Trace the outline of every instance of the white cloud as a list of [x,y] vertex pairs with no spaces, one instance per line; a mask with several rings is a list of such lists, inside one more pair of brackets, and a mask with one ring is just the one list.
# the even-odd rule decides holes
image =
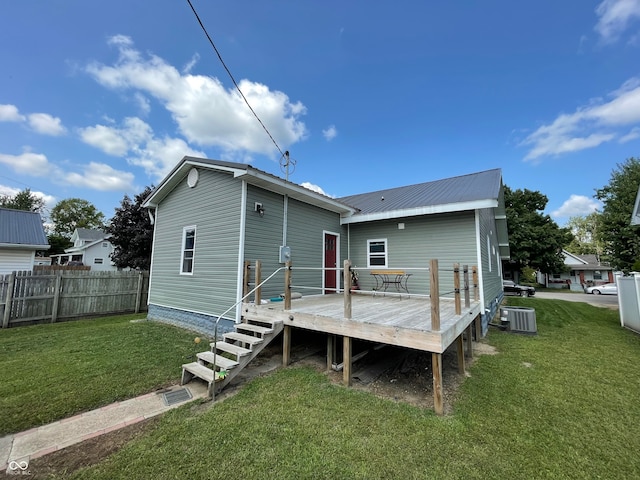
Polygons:
[[619,143],[624,143],[640,138],[640,127],[634,127],[633,129],[619,139]]
[[568,218],[574,216],[585,216],[601,208],[602,204],[586,196],[572,194],[569,199],[566,200],[559,209],[552,212],[552,216],[555,218]]
[[140,92],[136,92],[134,95],[134,100],[138,107],[140,111],[143,115],[148,115],[151,109],[150,100]]
[[640,18],[640,0],[605,0],[596,7],[596,14],[599,19],[594,29],[599,34],[602,41],[606,43],[612,43],[619,39],[632,21]]
[[540,127],[519,144],[532,147],[525,156],[525,160],[534,160],[540,157],[578,151],[594,147],[619,137],[619,141],[627,141],[631,139],[626,131],[630,127],[640,124],[640,79],[632,78],[626,82],[618,89],[608,94],[612,99],[606,102],[601,99],[592,100],[587,106],[581,107],[571,114],[561,114],[551,123]]
[[115,126],[97,125],[80,129],[80,136],[84,142],[99,149],[108,154],[119,157],[125,157],[130,164],[143,167],[146,173],[159,179],[163,177],[185,156],[207,157],[205,153],[191,148],[183,139],[167,137],[161,138],[155,137],[151,126],[139,118],[129,117],[123,121],[121,126]]
[[70,172],[65,175],[63,181],[68,184],[76,186],[89,188],[101,191],[129,191],[133,189],[134,175],[129,172],[119,171],[104,163],[90,162],[89,164],[82,167],[82,173]]
[[325,192],[321,187],[315,184],[308,182],[304,182],[300,184],[300,185],[310,190],[332,198],[336,198],[332,195],[330,195]]
[[27,151],[19,155],[0,154],[0,163],[4,164],[12,168],[16,173],[25,174],[33,176],[45,176],[50,174],[52,169],[46,156],[42,154],[38,154]]
[[[57,202],[57,198],[39,191],[35,191],[30,189],[32,195],[43,200],[45,203],[45,209],[51,209]],[[0,184],[0,196],[6,195],[9,196],[14,196],[25,188],[15,188]]]
[[[159,57],[154,55],[144,56],[133,48],[133,43],[129,37],[118,35],[108,41],[119,49],[119,58],[112,66],[93,62],[85,70],[106,88],[138,91],[156,98],[169,111],[187,141],[204,146],[216,146],[230,152],[243,151],[275,156],[276,148],[235,89],[226,89],[218,79],[206,76],[182,73]],[[299,119],[307,110],[300,102],[292,103],[285,93],[270,90],[267,86],[247,80],[240,80],[239,87],[256,113],[282,148],[286,148],[290,145],[303,139],[307,134],[305,124]]]
[[7,122],[23,122],[26,118],[20,114],[18,109],[16,106],[9,104],[0,104],[0,121]]
[[36,113],[28,115],[28,120],[30,127],[38,133],[53,136],[58,136],[63,135],[66,131],[65,127],[61,124],[61,119],[45,113]]
[[331,141],[332,140],[336,137],[338,133],[336,128],[335,125],[331,125],[326,129],[322,130],[323,135],[327,141]]

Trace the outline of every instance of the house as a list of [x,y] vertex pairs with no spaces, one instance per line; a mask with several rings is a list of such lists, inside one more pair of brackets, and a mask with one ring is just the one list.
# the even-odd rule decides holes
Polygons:
[[63,265],[72,262],[78,262],[86,266],[90,266],[92,271],[116,271],[119,269],[111,262],[111,254],[115,250],[110,240],[110,236],[101,230],[97,229],[76,228],[73,233],[71,239],[73,246],[66,249],[64,254],[52,255],[55,259],[55,263]]
[[566,270],[563,272],[552,274],[544,274],[537,272],[536,279],[538,283],[546,287],[559,289],[566,288],[577,291],[582,291],[589,286],[615,282],[613,269],[608,263],[600,262],[599,257],[593,254],[583,255],[573,254],[563,249],[562,253]]
[[40,250],[46,250],[50,248],[39,213],[34,212],[0,208],[0,275],[7,274],[15,271],[32,270],[34,265],[35,253]]
[[[452,178],[334,199],[310,190],[245,164],[190,157],[184,157],[144,202],[154,221],[148,317],[211,333],[216,317],[224,314],[225,328],[240,320],[242,304],[234,305],[243,295],[243,271],[246,260],[261,260],[263,277],[277,270],[289,259],[300,270],[295,273],[295,289],[305,289],[305,295],[339,291],[345,283],[339,267],[346,258],[358,269],[361,289],[374,289],[376,279],[366,270],[428,267],[430,259],[437,259],[445,270],[443,280],[453,292],[453,263],[477,266],[482,319],[485,331],[502,298],[501,260],[509,257],[501,171],[497,169]],[[412,292],[427,292],[429,279],[426,269],[412,274],[406,287]],[[282,282],[263,287],[263,298],[276,297],[282,293]]]

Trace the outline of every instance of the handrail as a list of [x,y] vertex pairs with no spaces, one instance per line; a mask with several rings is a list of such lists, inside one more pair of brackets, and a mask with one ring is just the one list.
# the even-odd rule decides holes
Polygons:
[[228,309],[218,316],[214,324],[214,333],[213,364],[214,368],[213,373],[214,376],[213,381],[213,387],[211,391],[212,395],[212,400],[216,399],[215,398],[215,377],[216,373],[215,368],[216,368],[215,364],[217,355],[217,350],[218,330],[219,322],[223,316],[230,312],[246,299],[264,284],[276,275],[277,273],[290,267],[284,266],[286,267],[281,267],[276,270],[268,277],[253,289],[236,302]]

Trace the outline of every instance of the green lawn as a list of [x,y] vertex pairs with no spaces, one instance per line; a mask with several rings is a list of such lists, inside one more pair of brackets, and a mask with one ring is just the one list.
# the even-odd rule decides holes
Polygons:
[[499,355],[481,357],[473,366],[450,416],[438,417],[429,411],[377,398],[366,393],[329,383],[321,372],[294,366],[252,381],[233,397],[200,412],[186,406],[166,414],[155,429],[99,465],[77,473],[73,478],[94,479],[162,478],[355,479],[591,479],[640,479],[640,337],[619,327],[618,312],[585,304],[553,300],[510,298],[509,304],[536,307],[539,336],[525,336],[490,330],[487,341],[498,349]]
[[127,315],[114,317],[5,329],[0,330],[0,436],[25,430],[101,406],[151,391],[164,385],[180,382],[181,364],[192,360],[202,346],[194,346],[194,334],[175,327],[149,321],[131,322],[142,316]]

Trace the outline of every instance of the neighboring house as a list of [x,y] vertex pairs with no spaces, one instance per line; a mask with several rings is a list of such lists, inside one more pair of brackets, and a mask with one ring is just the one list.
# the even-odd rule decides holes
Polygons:
[[[343,284],[341,271],[321,269],[340,267],[345,259],[351,259],[354,266],[364,268],[401,268],[428,267],[430,259],[437,259],[442,270],[441,279],[453,291],[453,263],[478,267],[484,328],[495,313],[502,298],[501,260],[509,257],[501,171],[497,169],[448,179],[334,199],[244,164],[185,157],[144,202],[155,222],[149,297],[149,317],[211,332],[213,321],[242,297],[244,260],[261,260],[264,279],[290,258],[294,266],[309,269],[294,271],[294,288],[316,288],[302,292],[306,295],[339,290]],[[408,283],[410,291],[420,293],[428,292],[428,271],[416,272]],[[282,273],[279,280],[264,287],[263,298],[278,296],[282,291]],[[373,289],[373,278],[362,270],[359,283],[363,289]],[[241,318],[239,306],[226,315],[228,327]]]
[[607,263],[600,262],[597,255],[577,255],[563,250],[564,263],[566,267],[566,271],[561,273],[547,274],[537,273],[537,282],[545,287],[562,289],[566,288],[577,291],[583,291],[587,286],[597,285],[614,282],[614,277],[613,268]]
[[50,248],[40,215],[34,212],[0,208],[0,275],[10,273],[14,271],[32,270],[34,265],[35,251],[46,250]]
[[111,262],[111,254],[115,250],[110,240],[110,236],[101,230],[93,229],[77,228],[72,235],[71,240],[73,246],[66,249],[64,254],[52,255],[56,260],[55,263],[63,265],[72,262],[79,262],[86,266],[90,266],[92,271],[116,271],[119,269]]

